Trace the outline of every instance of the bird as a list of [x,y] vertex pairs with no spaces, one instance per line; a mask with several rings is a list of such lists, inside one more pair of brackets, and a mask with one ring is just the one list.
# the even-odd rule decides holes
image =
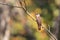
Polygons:
[[41,22],[41,19],[40,14],[36,14],[36,21],[38,25],[38,30],[41,30],[41,24],[42,26]]

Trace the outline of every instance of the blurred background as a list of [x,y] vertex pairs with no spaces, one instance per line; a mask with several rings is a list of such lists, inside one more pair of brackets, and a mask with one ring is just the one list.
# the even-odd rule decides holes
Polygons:
[[[12,34],[10,35],[9,40],[52,40],[50,37],[51,37],[51,35],[49,36],[49,34],[47,32],[44,28],[41,28],[41,30],[38,30],[38,25],[37,25],[37,22],[32,19],[24,10],[24,9],[21,8],[18,8],[22,6],[23,8],[26,8],[26,11],[29,11],[29,14],[32,15],[36,19],[36,14],[40,14],[41,17],[41,22],[45,28],[46,27],[49,31],[51,31],[51,33],[53,33],[53,35],[55,35],[57,39],[60,40],[60,37],[59,37],[60,36],[60,14],[59,14],[60,13],[59,10],[60,10],[60,3],[59,0],[26,0],[24,1],[24,0],[0,0],[0,3],[6,3],[6,4],[9,4],[11,6],[3,5],[3,4],[0,4],[0,9],[2,7],[3,10],[3,13],[4,15],[2,15],[6,17],[7,14],[9,13],[9,16],[7,16],[7,17],[10,17],[11,18],[11,21],[9,23],[11,23],[12,26],[11,26],[10,33]],[[14,8],[13,6],[15,6]],[[16,6],[18,6],[17,8]],[[1,14],[0,14],[1,17]],[[48,25],[50,25],[48,26]],[[25,2],[25,3],[24,3]],[[0,12],[1,13],[1,12]],[[2,19],[3,20],[3,19]],[[54,40],[54,39],[53,40]]]

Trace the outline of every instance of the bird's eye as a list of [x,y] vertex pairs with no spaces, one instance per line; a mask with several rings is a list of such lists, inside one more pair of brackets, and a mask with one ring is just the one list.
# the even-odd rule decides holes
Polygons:
[[15,12],[15,15],[18,15],[18,12]]

